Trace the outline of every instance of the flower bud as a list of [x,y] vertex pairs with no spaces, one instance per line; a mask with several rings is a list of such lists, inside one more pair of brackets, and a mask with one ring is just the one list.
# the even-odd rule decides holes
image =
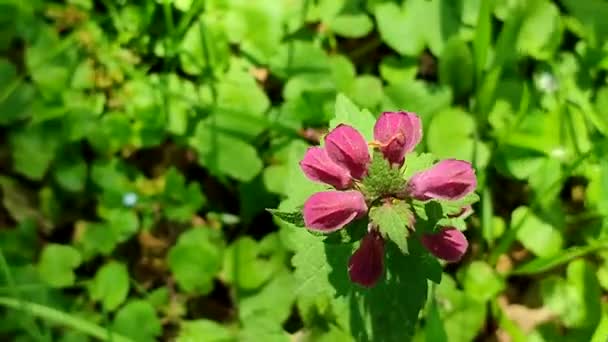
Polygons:
[[468,245],[468,241],[462,232],[453,227],[448,227],[435,234],[424,234],[421,238],[422,243],[432,254],[441,259],[451,262],[458,262],[466,252]]
[[362,179],[366,173],[368,165],[370,161],[370,156],[367,143],[364,138],[357,130],[350,126],[342,124],[338,126],[327,135],[325,139],[325,147],[330,158],[339,165],[349,170],[352,177],[356,179]]
[[303,213],[305,225],[308,229],[328,233],[338,230],[352,221],[365,215],[368,209],[363,195],[357,191],[327,191],[313,194],[304,204]]
[[382,275],[384,270],[384,242],[378,231],[372,230],[362,239],[359,248],[354,252],[349,261],[348,271],[351,281],[365,287],[372,287],[375,285]]
[[414,174],[408,182],[407,191],[410,196],[419,200],[425,201],[431,199],[456,200],[463,198],[470,193],[475,190],[477,183],[475,173],[470,163],[464,161],[451,159],[441,161],[428,170]]
[[374,127],[374,138],[385,158],[392,164],[403,165],[405,154],[411,152],[419,142],[422,136],[422,132],[420,120],[416,114],[407,112],[384,112],[377,121]]
[[325,149],[318,147],[310,147],[307,151],[303,159],[300,163],[300,166],[306,176],[311,180],[328,184],[333,186],[337,189],[346,189],[352,184],[352,180],[349,171],[336,163],[330,159]]

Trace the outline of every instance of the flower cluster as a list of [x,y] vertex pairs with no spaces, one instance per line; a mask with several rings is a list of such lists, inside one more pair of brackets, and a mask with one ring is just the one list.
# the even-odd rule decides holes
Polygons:
[[[355,220],[365,217],[375,202],[366,195],[364,183],[371,161],[368,145],[363,136],[353,127],[346,125],[339,125],[326,136],[324,147],[310,147],[299,165],[309,179],[332,186],[335,190],[319,192],[312,195],[305,203],[303,209],[304,223],[309,230],[326,233],[337,231]],[[429,169],[415,174],[405,183],[405,187],[397,193],[382,194],[384,198],[414,199],[419,201],[440,200],[458,200],[473,192],[476,187],[476,176],[469,162],[450,159],[441,161]],[[403,166],[406,155],[412,151],[420,141],[422,136],[421,122],[417,114],[406,112],[384,112],[374,125],[374,140],[368,144],[378,150],[391,167],[399,169]],[[373,221],[369,223],[367,235],[361,240],[359,248],[352,255],[348,265],[349,275],[352,281],[367,287],[373,286],[383,274],[384,266],[384,240]],[[464,254],[469,246],[464,235],[455,227],[444,227],[437,233],[421,235],[421,244],[437,257],[450,262],[458,261]],[[470,207],[462,210],[461,214],[467,213]],[[407,234],[406,226],[403,234]]]

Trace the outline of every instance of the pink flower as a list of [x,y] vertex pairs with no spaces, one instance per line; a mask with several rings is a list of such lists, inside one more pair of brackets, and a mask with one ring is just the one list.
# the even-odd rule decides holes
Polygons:
[[370,161],[370,156],[367,143],[364,138],[357,130],[350,126],[341,124],[334,129],[325,137],[325,147],[330,158],[339,165],[350,171],[351,176],[357,179],[362,179],[367,172],[367,168]]
[[361,241],[359,248],[354,252],[349,261],[348,270],[349,276],[352,282],[359,284],[365,287],[372,287],[375,285],[382,275],[384,270],[384,241],[380,235],[376,230],[371,230]]
[[407,191],[410,196],[419,200],[424,201],[431,199],[454,200],[460,199],[473,192],[477,185],[475,173],[470,163],[464,161],[451,159],[441,161],[428,170],[417,173],[412,176],[407,185]]
[[462,232],[453,227],[447,227],[438,233],[434,234],[424,234],[421,239],[422,244],[434,255],[439,258],[451,262],[458,262],[466,252],[468,245],[468,241]]
[[[308,149],[300,165],[306,176],[311,180],[328,184],[339,190],[347,190],[353,188],[353,178],[360,179],[367,173],[367,168],[370,161],[370,157],[367,145],[362,135],[352,127],[345,125],[339,125],[327,135],[325,148],[313,147]],[[304,221],[307,229],[328,233],[338,230],[354,220],[366,215],[368,210],[367,204],[362,193],[354,190],[347,191],[328,191],[315,193],[305,202],[303,210]]]
[[300,163],[300,166],[306,176],[311,180],[328,184],[333,186],[337,189],[346,189],[352,185],[352,179],[349,171],[343,167],[337,164],[331,159],[329,157],[325,149],[318,147],[312,147],[307,150],[303,159]]
[[305,202],[303,210],[304,221],[307,228],[311,230],[319,231],[327,233],[335,231],[341,228],[352,221],[365,215],[368,209],[364,197],[359,191],[333,191],[319,192],[314,194]]
[[422,132],[420,120],[416,114],[407,112],[384,112],[377,121],[374,127],[374,138],[378,144],[380,149],[384,156],[392,165],[403,165],[405,155],[413,150],[420,141],[422,136]]

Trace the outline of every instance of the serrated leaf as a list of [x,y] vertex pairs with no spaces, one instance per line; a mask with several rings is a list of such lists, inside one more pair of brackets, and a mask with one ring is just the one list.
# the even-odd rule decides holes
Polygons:
[[300,209],[293,211],[289,212],[281,211],[277,209],[265,209],[269,212],[274,216],[284,221],[297,227],[305,227],[305,225],[302,210]]
[[375,118],[369,111],[365,110],[361,111],[350,99],[341,93],[337,95],[335,107],[335,117],[330,122],[330,130],[341,124],[346,124],[351,126],[358,130],[362,134],[366,141],[372,141],[373,137],[373,129],[375,122]]
[[370,211],[369,215],[371,221],[379,227],[379,230],[384,238],[389,239],[395,243],[404,254],[408,254],[408,244],[407,237],[409,236],[409,232],[408,228],[411,224],[413,220],[413,214],[408,204],[402,201],[395,201],[392,203],[384,203],[377,207],[373,207]]
[[404,255],[392,244],[386,244],[386,278],[380,280],[374,288],[364,289],[349,282],[347,268],[348,260],[353,250],[353,244],[323,244],[321,240],[303,231],[291,230],[288,237],[294,244],[295,254],[293,260],[295,268],[297,302],[304,322],[331,321],[342,329],[350,332],[353,339],[365,341],[406,341],[412,339],[418,320],[418,314],[425,302],[427,293],[427,279],[433,278],[436,282],[441,273],[441,268],[437,261],[426,252],[420,244],[415,241],[410,245],[410,255]]
[[434,164],[437,159],[433,154],[427,153],[419,153],[413,152],[406,155],[406,159],[402,168],[403,176],[405,179],[409,179],[416,173],[430,168]]

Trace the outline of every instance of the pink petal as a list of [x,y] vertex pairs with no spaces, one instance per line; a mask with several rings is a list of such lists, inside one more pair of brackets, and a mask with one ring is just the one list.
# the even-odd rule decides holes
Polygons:
[[464,197],[476,189],[477,183],[475,172],[470,163],[460,160],[451,159],[441,161],[428,170],[414,174],[408,183],[408,193],[413,197],[419,200],[439,199],[450,200],[456,200]]
[[302,161],[300,162],[300,166],[306,176],[311,180],[328,184],[333,186],[337,189],[346,189],[352,184],[352,180],[348,170],[340,166],[330,159],[325,149],[318,147],[312,147],[307,150]]
[[367,143],[364,138],[357,130],[350,126],[341,124],[334,129],[325,137],[325,145],[329,157],[337,163],[350,171],[351,176],[357,179],[361,179],[366,174],[368,165],[370,161],[370,156]]
[[464,234],[457,229],[452,227],[448,227],[436,234],[426,234],[421,237],[421,242],[432,254],[441,259],[451,262],[456,262],[460,260],[466,252],[468,246],[468,242]]
[[305,224],[308,229],[318,231],[329,233],[338,230],[355,219],[362,217],[367,213],[367,206],[363,195],[357,191],[327,191],[313,194],[304,204],[303,213]]
[[381,236],[374,230],[372,230],[362,239],[359,247],[353,254],[350,259],[348,268],[349,276],[352,282],[359,284],[365,287],[373,287],[381,277],[384,271],[384,242]]
[[384,112],[375,123],[374,130],[374,139],[380,143],[380,149],[386,159],[393,164],[403,165],[405,154],[411,152],[420,141],[422,136],[422,131],[420,119],[415,113],[405,112]]

